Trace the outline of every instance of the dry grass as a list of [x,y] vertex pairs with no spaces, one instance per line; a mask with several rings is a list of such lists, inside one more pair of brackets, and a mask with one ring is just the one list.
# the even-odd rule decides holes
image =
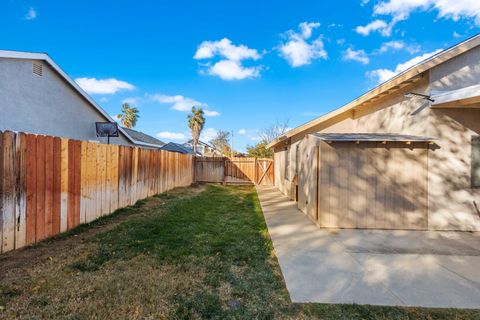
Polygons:
[[381,307],[349,305],[295,304],[291,303],[278,265],[254,189],[250,187],[210,186],[178,189],[140,202],[109,217],[73,231],[39,246],[4,256],[0,259],[0,270],[4,270],[0,277],[0,318],[13,319],[224,319],[230,318],[248,319],[480,319],[479,311]]

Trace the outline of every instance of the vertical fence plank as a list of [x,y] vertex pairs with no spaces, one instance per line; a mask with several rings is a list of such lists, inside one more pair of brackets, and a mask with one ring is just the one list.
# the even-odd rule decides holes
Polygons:
[[3,202],[3,222],[2,220],[3,228],[2,252],[13,250],[15,247],[15,203],[16,185],[15,162],[15,133],[6,130],[3,135],[3,186],[2,190]]
[[75,199],[74,197],[75,205],[75,226],[80,225],[80,209],[81,187],[81,141],[75,141],[74,148],[75,169],[74,178],[75,181],[74,186],[74,191]]
[[4,174],[3,165],[4,159],[3,161],[4,156],[3,147],[3,134],[1,130],[0,132],[0,253],[2,252],[3,244],[3,219],[4,213],[3,200],[4,196],[3,187],[3,178]]
[[61,201],[60,210],[60,231],[63,232],[67,231],[68,227],[68,213],[67,215],[68,209],[68,189],[69,167],[68,154],[69,156],[68,147],[68,139],[62,138],[61,141],[60,169],[60,174],[61,178],[60,185],[61,183],[60,192]]
[[56,137],[53,142],[53,202],[52,211],[53,209],[52,222],[52,231],[53,235],[60,233],[61,225],[61,162],[61,150],[62,144],[60,138]]
[[45,237],[49,237],[53,235],[53,137],[47,136],[45,138]]
[[75,207],[74,209],[75,203],[74,195],[75,177],[75,163],[74,159],[75,155],[74,148],[74,141],[69,139],[68,144],[68,194],[67,217],[67,226],[68,230],[69,230],[75,227]]
[[43,240],[46,236],[45,225],[46,225],[45,206],[45,141],[46,137],[39,135],[36,142],[37,149],[36,168],[37,173],[36,186],[36,242]]
[[26,240],[26,145],[26,136],[23,132],[16,135],[15,155],[16,154],[17,171],[15,211],[15,248],[19,248],[25,246]]
[[98,182],[99,200],[99,204],[100,204],[98,213],[97,218],[105,214],[105,184],[106,180],[105,171],[106,167],[105,162],[105,145],[101,145],[98,145],[98,157],[97,161],[98,169],[98,179],[97,184]]
[[101,147],[99,144],[95,144],[96,152],[95,164],[96,168],[95,191],[95,198],[96,208],[95,213],[92,220],[93,220],[97,218],[101,215],[102,205],[101,200],[102,202],[102,198],[101,191],[102,193],[101,180]]
[[80,224],[80,201],[81,171],[81,141],[74,140],[70,140],[68,149],[69,153],[69,157],[68,162],[69,166],[68,191],[68,200],[67,219],[68,229],[72,229]]
[[80,210],[80,223],[85,223],[87,220],[87,205],[88,201],[87,192],[87,176],[86,172],[87,160],[87,146],[88,142],[82,140],[81,145],[81,161],[80,159],[81,172],[80,183],[81,187]]
[[84,174],[85,175],[86,203],[86,207],[85,211],[86,219],[85,217],[86,222],[92,222],[95,211],[95,187],[96,167],[95,156],[96,158],[95,144],[91,142],[88,142],[86,147],[87,151],[86,160],[86,166]]
[[37,199],[36,187],[37,175],[36,165],[37,157],[37,137],[32,134],[27,134],[26,137],[27,150],[26,157],[26,222],[26,244],[31,244],[35,243],[36,239],[36,205]]
[[118,199],[119,179],[118,173],[119,157],[119,147],[114,145],[111,146],[112,154],[112,162],[111,166],[112,176],[112,181],[113,185],[112,189],[111,206],[111,210],[112,212],[118,209],[119,207]]
[[111,194],[112,190],[111,171],[111,145],[106,145],[105,148],[105,165],[106,175],[105,188],[104,213],[107,214],[112,212],[110,204],[111,204]]

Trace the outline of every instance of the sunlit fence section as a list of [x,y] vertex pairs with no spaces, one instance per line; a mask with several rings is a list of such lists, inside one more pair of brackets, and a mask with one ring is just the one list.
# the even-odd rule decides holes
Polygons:
[[32,244],[108,214],[120,208],[134,204],[137,200],[181,186],[189,186],[193,181],[193,156],[163,151],[74,140],[56,137],[6,131],[0,134],[0,211],[1,253]]

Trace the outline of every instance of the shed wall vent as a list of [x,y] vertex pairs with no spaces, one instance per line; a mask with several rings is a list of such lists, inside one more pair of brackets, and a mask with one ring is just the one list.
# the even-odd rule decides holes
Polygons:
[[43,71],[42,64],[34,62],[33,62],[32,66],[32,70],[33,74],[37,75],[38,76],[42,76]]

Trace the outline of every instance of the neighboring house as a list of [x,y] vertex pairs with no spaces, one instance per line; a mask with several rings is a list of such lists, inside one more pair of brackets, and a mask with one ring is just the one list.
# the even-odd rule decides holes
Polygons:
[[157,148],[161,148],[166,144],[160,140],[156,138],[139,131],[124,127],[121,128],[131,137],[136,141],[149,144],[149,145],[154,146]]
[[[201,155],[201,156],[216,157],[216,156],[221,157],[223,156],[222,152],[217,149],[213,146],[202,141],[199,141],[197,147],[197,153]],[[193,139],[192,139],[187,142],[183,144],[185,146],[193,150]]]
[[[194,154],[193,149],[178,143],[170,142],[160,148],[162,150],[170,151],[171,152],[175,152],[183,154]],[[200,156],[201,155],[197,152],[196,156]]]
[[[298,207],[321,227],[441,230],[480,230],[480,34],[472,38],[433,56],[419,63],[340,108],[287,132],[268,145],[275,150],[275,185],[294,200],[298,196]],[[424,94],[427,98],[408,94],[409,92]]]
[[[100,138],[96,136],[95,122],[115,121],[86,93],[45,53],[36,53],[0,50],[0,114],[0,130],[9,130],[63,137],[81,140],[96,140],[106,143],[106,138]],[[157,145],[137,140],[120,127],[120,135],[110,139],[110,143],[115,144],[156,148]]]

